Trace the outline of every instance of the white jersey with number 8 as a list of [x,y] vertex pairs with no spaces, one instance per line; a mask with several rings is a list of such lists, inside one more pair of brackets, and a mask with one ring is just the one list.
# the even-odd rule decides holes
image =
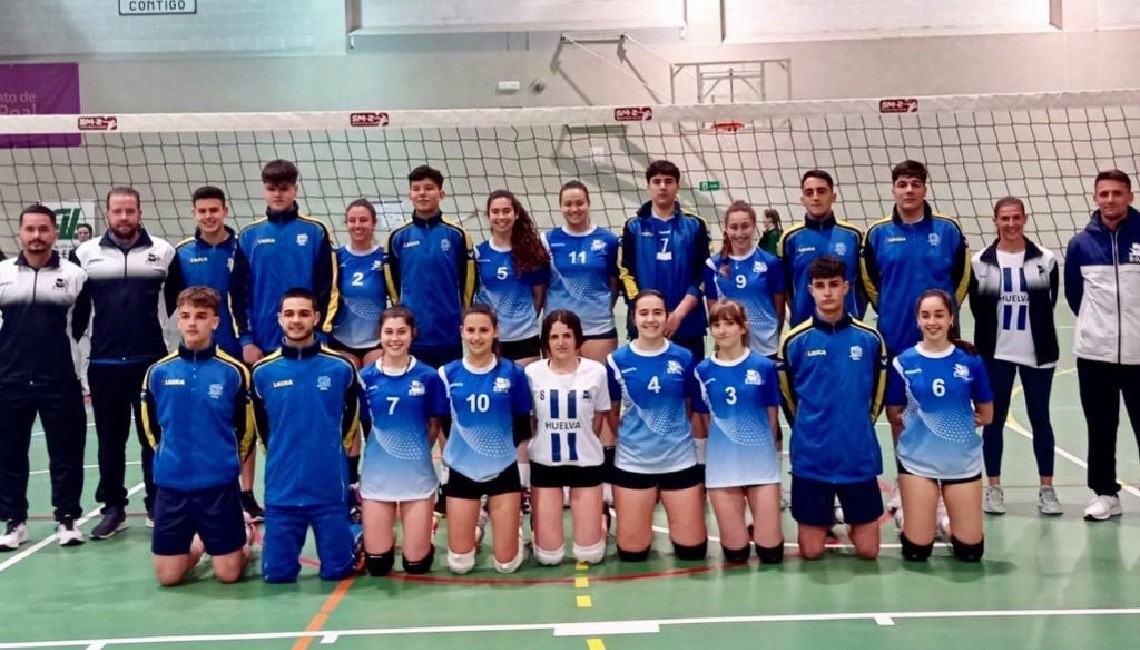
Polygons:
[[593,428],[593,418],[596,413],[609,411],[611,407],[606,368],[598,362],[582,357],[576,370],[569,374],[556,374],[549,368],[549,360],[543,359],[528,365],[525,370],[530,382],[534,403],[536,422],[535,434],[529,445],[529,456],[532,462],[554,466],[597,466],[603,463],[603,449],[597,433]]

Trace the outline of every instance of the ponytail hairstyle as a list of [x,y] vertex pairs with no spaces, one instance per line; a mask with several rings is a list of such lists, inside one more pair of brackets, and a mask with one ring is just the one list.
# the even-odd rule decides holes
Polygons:
[[570,190],[581,190],[585,197],[588,204],[590,200],[589,191],[586,185],[579,180],[569,180],[561,186],[559,194],[559,202],[560,204],[564,193]]
[[743,212],[748,215],[755,231],[757,224],[757,216],[755,211],[751,204],[743,200],[735,200],[727,209],[724,216],[723,233],[723,242],[720,254],[720,264],[718,271],[722,277],[727,277],[729,270],[729,256],[731,252],[731,244],[728,233],[728,219],[731,214],[738,212]]
[[977,355],[979,350],[971,343],[962,339],[955,314],[954,302],[950,294],[943,290],[939,289],[930,289],[925,291],[920,295],[915,304],[915,317],[918,317],[922,302],[928,298],[936,298],[940,300],[951,314],[952,324],[948,337],[950,342],[957,348],[971,355]]
[[511,256],[517,275],[536,271],[548,265],[550,260],[549,255],[542,243],[541,239],[534,221],[513,193],[505,189],[498,189],[491,192],[487,201],[487,211],[489,215],[492,201],[502,198],[510,200],[516,219],[510,236],[512,249]]
[[[466,319],[470,316],[479,315],[487,316],[490,320],[494,329],[498,329],[499,321],[496,312],[490,307],[484,304],[479,303],[475,303],[465,309],[462,316],[461,323],[465,323]],[[499,337],[496,335],[493,340],[492,345],[492,353],[497,357],[501,357],[501,343]]]
[[742,305],[732,300],[719,300],[714,303],[709,312],[709,328],[716,322],[725,321],[736,324],[742,328],[741,345],[747,350],[749,346],[750,334],[746,311]]

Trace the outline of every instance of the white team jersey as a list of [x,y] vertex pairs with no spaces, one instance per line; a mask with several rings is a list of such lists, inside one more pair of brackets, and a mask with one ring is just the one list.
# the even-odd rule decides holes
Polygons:
[[596,413],[609,411],[611,407],[606,368],[598,362],[582,357],[577,368],[572,374],[556,374],[549,368],[549,360],[543,359],[528,365],[525,370],[531,386],[536,422],[535,434],[528,447],[530,460],[545,465],[580,466],[597,466],[603,463],[603,449],[597,433],[593,428],[593,418]]

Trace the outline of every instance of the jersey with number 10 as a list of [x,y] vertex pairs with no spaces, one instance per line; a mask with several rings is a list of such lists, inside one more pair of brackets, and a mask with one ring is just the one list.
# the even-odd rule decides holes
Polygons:
[[529,380],[535,407],[536,431],[528,446],[531,461],[544,465],[581,466],[597,466],[603,463],[603,448],[593,425],[594,414],[610,411],[611,405],[606,369],[598,362],[582,357],[575,371],[569,374],[558,374],[551,370],[547,359],[537,361],[527,366],[525,372]]
[[617,384],[611,391],[621,393],[624,410],[618,429],[616,465],[620,470],[645,474],[673,473],[697,464],[696,450],[687,411],[687,400],[694,398],[697,392],[691,352],[669,341],[662,349],[650,352],[640,350],[632,342],[610,353],[607,360],[611,373],[611,380]]
[[780,483],[780,465],[767,408],[779,406],[780,398],[776,363],[752,351],[748,351],[736,360],[722,360],[715,357],[707,358],[696,367],[695,374],[699,384],[702,400],[695,410],[710,413],[706,463],[706,488],[721,488]]
[[905,407],[903,418],[904,427],[898,442],[896,455],[905,469],[915,475],[938,479],[964,479],[980,474],[983,465],[981,437],[977,433],[974,421],[974,404],[992,402],[993,397],[981,357],[953,347],[941,353],[926,352],[920,344],[902,352],[893,362],[888,381],[887,405]]
[[584,233],[576,233],[557,227],[542,235],[543,242],[551,256],[551,280],[546,302],[546,310],[566,309],[574,312],[581,318],[584,336],[597,336],[615,330],[616,325],[613,313],[611,280],[617,277],[618,236],[606,229],[594,226]]
[[450,363],[440,368],[439,373],[446,389],[452,420],[443,460],[448,467],[477,482],[487,481],[497,476],[517,460],[517,448],[513,438],[513,418],[517,415],[529,415],[532,409],[532,400],[525,373],[522,368],[510,360],[496,357],[493,364],[484,368],[472,368],[462,359]]

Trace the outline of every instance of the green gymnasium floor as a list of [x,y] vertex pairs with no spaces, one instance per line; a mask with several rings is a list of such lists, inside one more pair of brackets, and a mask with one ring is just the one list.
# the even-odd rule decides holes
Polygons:
[[[203,567],[191,583],[175,588],[158,588],[152,574],[140,498],[133,498],[131,528],[113,539],[67,550],[42,540],[52,533],[43,435],[33,438],[30,541],[16,553],[0,556],[0,648],[234,648],[238,650],[315,647],[516,648],[615,650],[677,647],[748,648],[840,647],[851,648],[977,648],[981,642],[996,648],[1123,648],[1140,633],[1140,461],[1125,417],[1119,449],[1119,474],[1129,485],[1122,494],[1125,517],[1105,523],[1085,524],[1080,515],[1089,495],[1084,486],[1085,433],[1071,356],[1061,362],[1054,390],[1053,409],[1058,449],[1056,480],[1065,511],[1061,518],[1042,518],[1035,512],[1036,475],[1020,397],[1007,427],[1004,477],[1009,514],[987,518],[987,555],[981,565],[960,565],[941,547],[927,566],[906,565],[900,560],[894,522],[884,522],[884,550],[878,562],[861,562],[840,546],[820,562],[804,563],[796,559],[793,545],[783,566],[722,568],[715,540],[707,563],[677,564],[662,533],[648,565],[632,567],[613,560],[595,567],[540,568],[529,562],[514,576],[500,577],[482,553],[477,571],[460,579],[449,575],[441,552],[434,573],[423,580],[356,578],[336,584],[321,583],[310,565],[297,585],[265,585],[254,567],[245,583],[221,587]],[[94,433],[89,438],[85,505],[91,507],[96,478]],[[141,490],[139,467],[128,467],[129,484]],[[879,428],[884,449],[889,449],[889,431],[882,421]],[[785,515],[785,534],[794,542],[794,525]],[[1063,349],[1068,349],[1069,328],[1062,329]]]

